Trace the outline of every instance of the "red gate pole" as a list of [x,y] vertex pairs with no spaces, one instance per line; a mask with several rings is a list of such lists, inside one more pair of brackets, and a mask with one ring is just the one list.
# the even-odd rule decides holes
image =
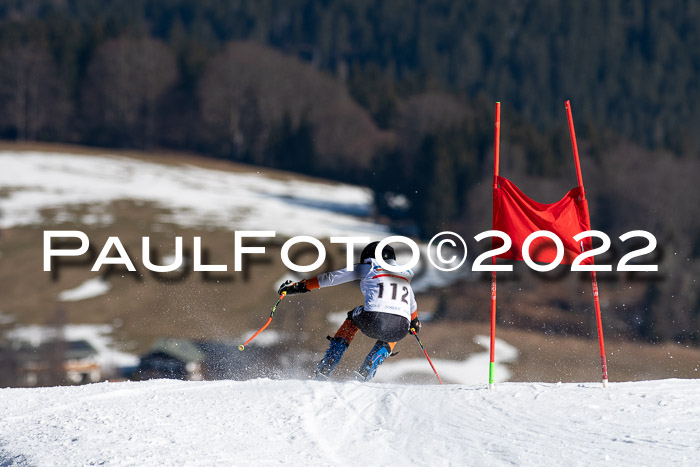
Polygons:
[[[604,388],[608,388],[608,376],[606,358],[605,354],[604,341],[599,295],[596,272],[591,270],[592,289],[594,301],[598,336],[602,369],[602,383]],[[586,216],[590,226],[590,215],[585,198],[585,194],[575,133],[570,102],[568,99],[565,104],[566,108],[572,146],[575,162],[579,187],[581,192],[582,200],[586,202],[585,206]]]
[[[496,270],[492,271],[491,286],[491,318],[490,341],[489,385],[489,389],[494,389],[495,346],[496,305]],[[494,165],[494,180],[493,185],[494,193],[498,188],[499,161],[500,143],[500,102],[497,102],[495,110],[496,114],[495,118]],[[492,255],[492,265],[496,265],[496,257]],[[493,224],[493,216],[492,221]]]

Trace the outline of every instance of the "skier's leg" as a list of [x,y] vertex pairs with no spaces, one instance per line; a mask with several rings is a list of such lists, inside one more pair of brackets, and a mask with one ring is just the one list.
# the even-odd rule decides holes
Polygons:
[[343,339],[348,347],[352,341],[359,330],[359,329],[349,317],[342,324],[336,333],[333,338],[336,339]]
[[374,377],[378,368],[388,356],[390,356],[396,343],[397,342],[386,342],[378,340],[368,354],[360,368],[355,374],[357,379],[365,381],[368,381]]
[[317,379],[327,379],[337,365],[345,351],[352,341],[359,329],[348,317],[343,323],[333,337],[328,336],[330,343],[329,347],[324,357],[319,363],[317,367]]

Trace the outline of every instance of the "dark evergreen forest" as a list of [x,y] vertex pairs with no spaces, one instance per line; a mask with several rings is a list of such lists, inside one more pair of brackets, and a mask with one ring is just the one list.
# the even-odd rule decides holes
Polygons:
[[665,248],[665,281],[653,284],[640,307],[646,315],[625,318],[642,322],[640,333],[651,339],[698,338],[700,296],[695,279],[700,276],[700,196],[695,179],[700,172],[700,4],[689,0],[656,2],[649,0],[534,1],[364,0],[140,0],[3,0],[0,4],[0,138],[75,143],[107,147],[187,150],[210,156],[361,183],[375,189],[377,212],[403,231],[426,238],[448,227],[472,236],[489,227],[494,101],[503,102],[503,175],[514,179],[536,199],[552,203],[575,183],[563,101],[571,99],[595,226],[613,236],[638,227],[653,231]]

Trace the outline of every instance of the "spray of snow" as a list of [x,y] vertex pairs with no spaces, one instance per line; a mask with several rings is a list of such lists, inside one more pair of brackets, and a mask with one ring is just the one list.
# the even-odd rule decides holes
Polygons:
[[[257,336],[255,340],[251,341],[250,345],[260,347],[269,347],[277,345],[291,337],[286,333],[274,330],[268,329]],[[258,329],[246,331],[240,339],[240,342],[245,342],[257,332]]]

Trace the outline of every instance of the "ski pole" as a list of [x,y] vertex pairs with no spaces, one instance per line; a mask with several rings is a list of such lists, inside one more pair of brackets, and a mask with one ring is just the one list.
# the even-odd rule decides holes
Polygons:
[[243,344],[239,345],[238,350],[243,351],[246,345],[249,343],[263,331],[269,325],[272,320],[274,314],[277,307],[285,296],[286,296],[287,292],[285,290],[279,297],[275,305],[272,307],[270,315],[266,323],[250,338]]
[[441,385],[444,384],[436,370],[422,343],[416,332],[414,328],[411,328],[410,331],[416,338],[417,341],[421,348],[429,363],[437,378]]

